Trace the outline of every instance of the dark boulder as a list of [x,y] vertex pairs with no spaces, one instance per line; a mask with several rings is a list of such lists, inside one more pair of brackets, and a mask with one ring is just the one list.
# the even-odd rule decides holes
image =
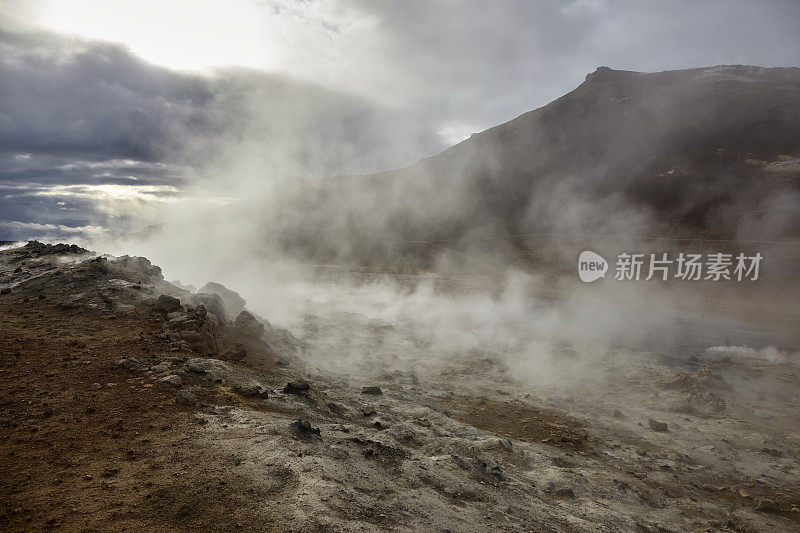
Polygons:
[[257,339],[261,339],[265,330],[264,324],[258,321],[252,314],[247,311],[242,311],[237,317],[233,327],[241,334]]
[[196,397],[192,394],[185,390],[179,390],[176,395],[175,401],[180,404],[189,405],[193,405],[197,403]]
[[218,283],[213,282],[209,282],[198,290],[198,295],[203,294],[217,295],[220,299],[225,310],[226,320],[230,320],[237,316],[244,310],[246,303],[245,299],[240,296],[237,292],[233,291]]
[[306,382],[301,380],[295,380],[297,381],[290,382],[284,387],[283,392],[287,394],[303,394],[307,393],[310,389],[310,385]]
[[264,398],[268,397],[268,391],[264,390],[261,386],[253,383],[238,383],[233,386],[232,389],[235,392],[243,396],[248,397],[255,397]]
[[247,355],[247,351],[244,345],[238,342],[233,349],[226,350],[220,357],[221,359],[235,362],[239,362]]
[[668,426],[667,423],[657,421],[649,417],[648,422],[649,427],[654,431],[659,432],[664,432],[668,430]]
[[160,313],[165,315],[172,312],[178,311],[181,309],[181,305],[180,300],[174,297],[167,295],[162,294],[158,299],[155,304],[153,308],[154,312]]
[[208,313],[215,315],[221,325],[225,325],[232,321],[236,315],[230,316],[227,311],[220,296],[216,294],[206,293],[198,293],[191,296],[190,299],[193,304],[197,306],[201,305],[206,309]]
[[290,423],[290,428],[302,436],[309,438],[314,436],[319,437],[320,435],[320,429],[312,427],[309,421],[299,419],[291,424]]

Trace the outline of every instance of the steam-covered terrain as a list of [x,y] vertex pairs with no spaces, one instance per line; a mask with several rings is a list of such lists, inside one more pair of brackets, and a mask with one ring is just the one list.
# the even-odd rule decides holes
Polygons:
[[259,219],[280,246],[301,257],[330,261],[432,265],[443,260],[459,263],[463,252],[501,255],[507,261],[572,267],[574,251],[587,243],[608,248],[655,246],[660,251],[696,239],[733,240],[768,246],[770,241],[793,240],[800,230],[797,208],[800,167],[800,68],[753,68],[739,65],[654,73],[625,72],[600,67],[575,90],[541,108],[473,136],[441,154],[404,169],[374,175],[332,178],[284,195],[275,192]]
[[[159,268],[142,258],[100,256],[75,246],[32,244],[0,252],[3,386],[3,524],[7,531],[56,527],[72,530],[203,530],[350,531],[389,529],[404,531],[568,530],[675,531],[698,530],[772,531],[796,529],[798,517],[798,368],[795,356],[775,350],[761,354],[723,347],[704,351],[702,345],[727,335],[733,343],[757,338],[737,323],[694,317],[694,335],[679,350],[624,348],[579,333],[595,321],[569,303],[530,301],[523,285],[511,285],[506,293],[490,297],[480,285],[441,288],[339,280],[334,289],[322,283],[309,297],[309,312],[291,334],[250,311],[248,302],[220,284],[207,284],[197,294],[164,282]],[[676,317],[663,312],[656,327],[673,325]],[[600,321],[594,335],[607,335],[610,324]]]
[[[800,522],[800,340],[798,296],[800,137],[800,69],[722,66],[651,74],[598,68],[578,88],[548,105],[481,133],[413,166],[376,175],[281,181],[260,195],[200,214],[172,213],[164,223],[124,237],[69,244],[17,243],[0,247],[0,395],[2,399],[0,524],[4,529],[326,531],[793,531]],[[723,278],[666,276],[617,277],[617,255],[624,253],[761,255],[760,271],[737,278],[733,263]],[[608,259],[606,278],[583,283],[577,278],[578,253],[590,249]]]
[[[127,254],[132,246],[152,259],[171,265],[176,276],[188,278],[199,269],[221,270],[216,258],[208,266],[204,247],[210,238],[221,251],[218,255],[348,267],[365,266],[378,271],[444,270],[469,274],[511,266],[556,275],[572,275],[577,254],[588,249],[611,255],[623,252],[759,252],[771,258],[761,274],[774,283],[794,283],[797,266],[798,190],[800,131],[800,69],[727,65],[689,70],[643,73],[597,68],[578,88],[549,104],[496,127],[477,134],[438,155],[401,169],[365,176],[345,176],[316,181],[275,179],[271,173],[249,182],[248,199],[198,214],[168,213],[164,222],[126,240],[102,245]],[[223,171],[215,178],[222,188],[233,178]],[[225,260],[224,272],[241,267]],[[181,268],[190,257],[194,268]]]

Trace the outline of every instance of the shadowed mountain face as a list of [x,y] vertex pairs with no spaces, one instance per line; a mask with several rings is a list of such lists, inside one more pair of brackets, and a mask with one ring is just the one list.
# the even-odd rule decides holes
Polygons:
[[602,253],[688,251],[764,251],[773,246],[793,249],[781,271],[791,272],[800,257],[800,246],[782,241],[800,241],[800,68],[765,68],[741,66],[722,66],[660,73],[637,73],[598,68],[578,88],[544,107],[475,135],[442,153],[406,168],[365,176],[341,176],[319,181],[284,182],[264,197],[209,212],[202,221],[201,242],[237,240],[253,248],[274,251],[275,247],[305,261],[346,264],[430,268],[489,256],[493,264],[569,266],[571,272],[580,249],[594,249]]
[[283,245],[304,255],[367,262],[396,260],[397,256],[431,259],[443,246],[460,250],[476,248],[517,254],[530,259],[544,242],[601,235],[754,240],[794,239],[798,233],[797,201],[800,172],[800,68],[716,67],[643,74],[599,67],[578,88],[548,105],[474,136],[438,155],[410,167],[369,176],[349,176],[325,180],[274,210]]

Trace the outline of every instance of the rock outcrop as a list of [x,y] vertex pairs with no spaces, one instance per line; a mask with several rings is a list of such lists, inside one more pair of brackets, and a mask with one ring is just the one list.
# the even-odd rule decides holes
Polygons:
[[230,316],[224,305],[223,301],[218,294],[210,293],[197,293],[190,296],[191,305],[203,305],[208,312],[215,315],[221,325],[226,325],[233,321],[236,316]]
[[220,299],[225,310],[225,321],[233,321],[245,308],[246,302],[236,291],[231,290],[220,284],[215,282],[208,282],[197,291],[197,296],[206,295],[217,295]]
[[243,311],[237,316],[234,327],[239,333],[257,339],[261,339],[265,331],[265,325],[257,320],[253,314],[247,311]]
[[208,313],[204,306],[187,307],[185,311],[179,310],[167,314],[166,331],[168,339],[174,342],[185,342],[191,351],[203,356],[215,355],[219,353],[219,322],[215,315]]
[[173,312],[179,311],[181,308],[181,304],[179,299],[171,296],[162,294],[157,300],[153,308],[154,312],[166,315]]

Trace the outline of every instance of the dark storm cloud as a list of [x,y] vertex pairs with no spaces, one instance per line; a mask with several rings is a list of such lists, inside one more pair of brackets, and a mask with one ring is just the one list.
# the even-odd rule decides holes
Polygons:
[[203,108],[213,96],[201,80],[154,67],[138,60],[117,45],[81,42],[40,32],[20,31],[0,27],[0,197],[0,238],[6,239],[93,233],[98,226],[117,225],[127,217],[111,213],[88,193],[78,195],[72,187],[80,185],[165,185],[179,182],[183,169],[177,164],[184,155],[181,142],[192,128],[213,132],[214,126]]
[[110,44],[84,43],[41,33],[21,32],[0,29],[0,92],[4,95],[0,103],[0,145],[4,152],[61,154],[88,160],[127,158],[149,161],[161,160],[172,152],[189,129],[213,129],[202,108],[213,96],[201,80],[149,65],[133,57],[121,46]]
[[[258,154],[255,180],[268,180],[278,173],[286,177],[322,177],[330,173],[370,172],[411,162],[421,154],[432,153],[444,147],[434,135],[420,134],[415,121],[358,98],[286,77],[239,69],[221,70],[210,76],[179,73],[140,61],[120,45],[82,41],[41,32],[17,31],[0,27],[0,206],[0,239],[23,233],[29,223],[118,226],[131,219],[131,213],[116,213],[111,203],[142,203],[168,200],[175,187],[181,187],[207,167],[224,170],[243,155]],[[129,187],[130,193],[102,186]],[[248,154],[237,148],[246,145]],[[230,187],[238,177],[231,175]]]

